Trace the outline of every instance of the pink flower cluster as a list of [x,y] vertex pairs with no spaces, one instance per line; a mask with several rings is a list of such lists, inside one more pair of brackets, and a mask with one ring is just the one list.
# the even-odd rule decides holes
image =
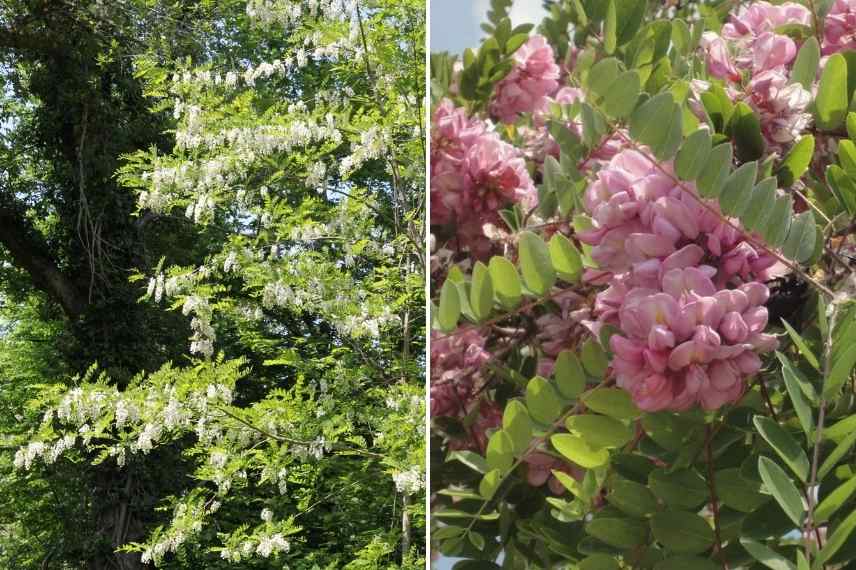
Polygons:
[[824,20],[822,53],[827,56],[841,51],[856,49],[856,0],[836,0]]
[[763,283],[773,268],[776,259],[752,246],[741,232],[722,221],[717,214],[704,208],[696,195],[676,185],[671,163],[655,164],[636,150],[624,150],[612,159],[586,191],[585,206],[593,221],[593,229],[576,234],[581,241],[592,246],[592,256],[602,270],[588,272],[590,281],[610,283],[596,298],[595,309],[599,322],[617,325],[621,332],[611,338],[617,384],[629,391],[641,409],[652,411],[668,409],[683,410],[697,404],[712,410],[740,397],[745,387],[745,378],[760,369],[758,354],[774,349],[776,338],[763,333],[768,318],[764,305],[770,293]]
[[[765,139],[774,150],[781,150],[782,146],[797,139],[810,123],[811,118],[807,110],[812,95],[800,85],[790,83],[790,71],[798,51],[798,46],[794,39],[775,31],[785,25],[811,26],[812,13],[804,6],[791,2],[775,5],[765,2],[757,2],[742,9],[723,26],[721,33],[707,32],[703,35],[702,44],[710,74],[729,83],[728,93],[735,99],[744,99],[759,115]],[[744,74],[749,82],[743,86]]]
[[430,192],[432,224],[455,224],[460,248],[468,247],[479,258],[490,250],[489,240],[484,236],[484,224],[499,222],[497,211],[512,204],[522,202],[531,207],[537,202],[537,193],[520,150],[501,140],[498,134],[488,130],[487,125],[478,119],[468,117],[464,109],[458,108],[449,100],[443,100],[434,112],[432,127],[431,168]]
[[468,429],[468,437],[450,443],[450,449],[473,449],[483,453],[486,448],[489,432],[501,425],[502,411],[494,402],[477,396],[483,387],[481,368],[492,357],[485,347],[486,340],[476,328],[458,330],[452,335],[444,335],[432,331],[431,352],[430,404],[432,417],[452,417],[462,419],[476,411],[475,419]]
[[432,416],[462,416],[467,414],[469,403],[474,393],[481,385],[480,367],[490,359],[490,354],[485,348],[486,339],[474,328],[456,331],[453,335],[443,335],[436,331],[432,331],[431,348],[431,381],[430,391]]
[[554,51],[545,38],[539,35],[533,35],[513,55],[514,66],[507,76],[497,84],[495,95],[490,105],[491,113],[505,123],[514,123],[520,114],[533,112],[538,109],[544,109],[545,99],[554,94],[559,87],[560,67],[556,64]]

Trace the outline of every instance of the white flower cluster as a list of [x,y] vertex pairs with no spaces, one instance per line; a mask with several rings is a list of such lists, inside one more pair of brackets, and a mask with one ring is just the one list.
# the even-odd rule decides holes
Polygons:
[[341,161],[339,167],[340,175],[346,177],[353,172],[357,170],[368,161],[373,159],[377,159],[384,155],[388,147],[388,135],[375,125],[361,133],[361,138],[360,142],[356,147],[352,149],[352,153]]
[[224,147],[228,147],[238,154],[237,162],[243,163],[276,153],[289,152],[298,147],[302,147],[328,140],[338,145],[343,139],[342,134],[335,124],[335,119],[332,114],[327,114],[323,122],[316,121],[311,118],[295,119],[286,125],[278,124],[267,124],[248,127],[236,127],[214,131],[179,129],[176,133],[176,147],[182,150],[194,150],[202,148],[214,149]]
[[35,460],[41,457],[47,465],[55,462],[64,451],[73,447],[76,441],[76,436],[73,434],[67,434],[53,443],[38,441],[29,443],[28,445],[17,450],[13,461],[15,469],[22,469],[29,470]]
[[325,451],[329,451],[329,447],[323,435],[307,445],[295,445],[291,446],[291,451],[294,456],[301,460],[305,461],[311,458],[319,461],[324,455]]
[[281,552],[290,552],[290,542],[280,533],[273,533],[271,534],[263,534],[254,540],[250,539],[244,540],[240,546],[236,548],[223,548],[221,551],[221,558],[230,562],[239,562],[250,558],[256,554],[264,558],[268,558]]
[[190,538],[201,532],[203,525],[203,516],[207,513],[202,505],[195,505],[188,508],[188,504],[180,503],[175,509],[169,531],[159,537],[157,541],[144,550],[141,556],[141,561],[145,564],[153,563],[158,564],[167,553],[176,552],[178,548]]
[[212,312],[207,300],[195,295],[187,296],[181,312],[186,316],[193,314],[195,315],[191,321],[192,334],[191,339],[190,352],[196,354],[201,354],[209,358],[213,355],[214,345],[216,338],[216,334],[211,323]]
[[415,465],[406,471],[402,472],[398,472],[393,475],[393,479],[397,490],[403,494],[412,495],[419,492],[424,486],[424,475],[420,467]]
[[146,293],[147,297],[154,298],[155,302],[159,303],[165,296],[168,298],[173,296],[179,291],[180,285],[180,279],[177,277],[166,278],[163,273],[159,274],[149,279]]
[[278,25],[286,27],[292,27],[299,23],[303,17],[305,5],[305,13],[313,18],[322,17],[329,20],[342,20],[350,18],[356,13],[357,0],[247,0],[246,11],[249,18],[262,26]]

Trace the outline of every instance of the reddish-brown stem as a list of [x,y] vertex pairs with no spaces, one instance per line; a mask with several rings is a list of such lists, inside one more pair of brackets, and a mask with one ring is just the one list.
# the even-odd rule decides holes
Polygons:
[[715,536],[714,553],[720,560],[722,567],[726,570],[729,568],[723,553],[719,520],[719,509],[718,500],[715,483],[714,466],[711,447],[711,443],[715,433],[711,428],[710,424],[706,424],[705,452],[708,474],[708,483],[710,495],[710,507],[713,515],[714,531]]

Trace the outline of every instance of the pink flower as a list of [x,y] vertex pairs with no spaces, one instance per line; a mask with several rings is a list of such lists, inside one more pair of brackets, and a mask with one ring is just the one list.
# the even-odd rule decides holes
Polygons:
[[732,61],[727,42],[714,32],[706,32],[702,35],[701,46],[705,54],[709,73],[715,77],[729,80],[733,82],[739,82],[741,78],[740,73]]
[[546,98],[554,94],[559,85],[560,67],[556,64],[554,51],[543,36],[535,35],[519,48],[513,56],[514,66],[507,76],[497,85],[495,94],[490,106],[492,114],[500,118],[503,122],[513,123],[521,113],[528,113],[544,108]]
[[468,118],[462,109],[455,108],[451,102],[443,101],[435,111],[432,136],[430,196],[432,206],[431,224],[455,225],[457,237],[456,243],[459,248],[468,248],[479,256],[490,251],[489,240],[482,231],[485,225],[499,223],[498,210],[522,201],[529,208],[537,203],[537,193],[520,150],[501,140],[498,134],[487,130],[487,126],[477,119]]
[[[781,152],[787,144],[797,139],[810,124],[811,116],[807,111],[812,95],[798,84],[791,84],[790,70],[799,49],[795,40],[776,31],[786,25],[812,25],[812,16],[808,9],[796,3],[788,2],[777,6],[766,2],[757,2],[735,14],[722,28],[721,36],[713,32],[703,34],[701,47],[705,55],[710,74],[733,84],[736,88],[726,87],[726,92],[735,99],[744,99],[759,115],[763,135],[773,151]],[[748,76],[748,85],[743,85],[743,75]]]
[[431,383],[430,381],[431,416],[451,416],[462,417],[468,413],[474,393],[482,385],[481,366],[490,359],[490,353],[484,349],[486,339],[475,329],[469,329],[449,335],[442,335],[432,331],[431,356]]
[[823,29],[824,34],[823,39],[822,54],[828,55],[842,51],[856,49],[856,0],[836,0],[825,19]]
[[806,7],[790,1],[779,5],[773,5],[766,1],[756,2],[745,8],[741,8],[737,15],[732,15],[730,21],[722,27],[722,36],[733,41],[748,36],[758,36],[765,32],[769,32],[786,25],[791,24],[810,26],[812,19],[811,13]]

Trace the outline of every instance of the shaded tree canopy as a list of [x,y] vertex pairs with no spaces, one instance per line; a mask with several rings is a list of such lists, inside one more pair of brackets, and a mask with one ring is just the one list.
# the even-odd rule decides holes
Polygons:
[[423,550],[421,397],[424,333],[422,278],[424,2],[90,1],[72,3],[33,0],[0,3],[0,303],[0,493],[9,498],[0,508],[0,566],[12,568],[170,568],[395,567],[421,564]]

